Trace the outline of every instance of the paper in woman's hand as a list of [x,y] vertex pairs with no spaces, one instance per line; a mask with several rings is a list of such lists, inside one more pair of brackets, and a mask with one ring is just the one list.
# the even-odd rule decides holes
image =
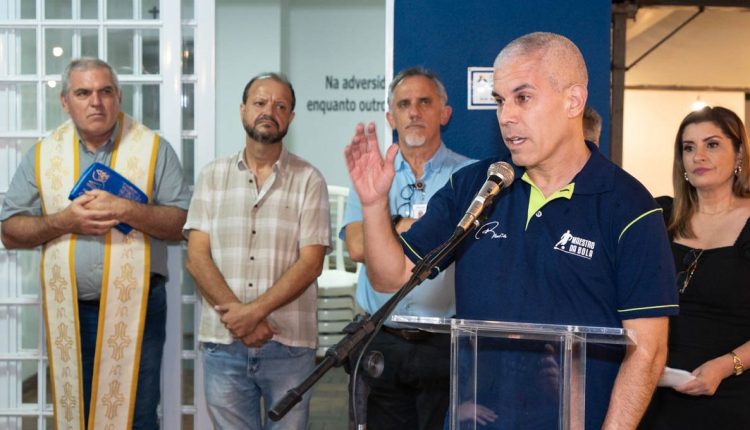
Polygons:
[[660,379],[657,384],[660,387],[675,387],[686,383],[696,378],[689,372],[685,370],[666,367]]

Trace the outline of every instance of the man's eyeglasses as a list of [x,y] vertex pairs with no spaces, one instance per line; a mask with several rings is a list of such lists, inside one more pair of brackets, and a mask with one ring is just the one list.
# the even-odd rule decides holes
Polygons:
[[704,251],[704,250],[697,251],[699,250],[692,249],[690,252],[686,253],[683,259],[683,265],[686,269],[678,273],[677,282],[680,287],[679,292],[683,294],[690,282],[697,268],[698,262]]
[[398,206],[397,211],[398,214],[405,217],[410,217],[412,210],[412,198],[416,190],[417,191],[424,191],[425,187],[424,183],[422,181],[418,181],[412,184],[408,184],[403,187],[400,192],[400,197],[405,201]]

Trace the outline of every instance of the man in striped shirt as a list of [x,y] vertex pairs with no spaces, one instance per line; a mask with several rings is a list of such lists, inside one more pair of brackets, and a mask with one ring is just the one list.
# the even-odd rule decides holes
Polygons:
[[[285,149],[282,141],[294,116],[295,97],[292,85],[282,76],[271,73],[256,76],[245,86],[240,112],[246,135],[244,148],[232,156],[216,160],[204,168],[198,179],[184,229],[189,239],[187,267],[203,297],[203,303],[199,339],[203,344],[206,397],[211,418],[216,428],[261,428],[260,396],[268,409],[291,388],[299,384],[313,369],[317,337],[316,278],[321,273],[324,256],[330,244],[329,204],[326,183],[318,170]],[[310,392],[280,421],[267,428],[306,429]]]

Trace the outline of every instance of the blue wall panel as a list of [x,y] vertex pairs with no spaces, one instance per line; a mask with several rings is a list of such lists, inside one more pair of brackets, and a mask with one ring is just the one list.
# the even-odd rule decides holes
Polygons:
[[409,66],[422,65],[438,73],[445,84],[449,95],[449,103],[454,109],[451,123],[444,129],[443,138],[449,147],[471,157],[481,158],[508,153],[501,140],[494,110],[467,110],[467,67],[480,66],[490,67],[501,48],[516,37],[535,31],[549,31],[565,35],[578,45],[586,60],[590,78],[588,103],[600,113],[605,121],[600,147],[605,154],[609,154],[610,80],[610,48],[611,4],[610,0],[418,0],[394,0],[394,73]]

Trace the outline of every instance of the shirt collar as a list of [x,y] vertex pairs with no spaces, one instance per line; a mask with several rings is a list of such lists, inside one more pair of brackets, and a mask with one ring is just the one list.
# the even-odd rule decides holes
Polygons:
[[612,189],[614,185],[614,178],[616,166],[599,151],[598,147],[590,142],[585,142],[591,153],[589,158],[584,166],[572,180],[575,184],[574,194],[598,194]]
[[88,152],[94,153],[102,151],[111,152],[113,148],[115,139],[118,134],[120,126],[120,120],[116,121],[116,122],[112,132],[106,143],[98,148],[92,152],[87,148],[85,142],[81,137],[78,131],[76,130],[75,134],[78,139],[78,142],[81,148]]
[[[440,172],[448,160],[449,150],[442,141],[438,149],[433,155],[425,164],[423,170],[423,177],[427,177],[430,172]],[[411,168],[404,158],[400,149],[396,156],[394,163],[396,171],[407,170],[411,170]]]
[[[277,174],[281,174],[286,171],[289,165],[289,153],[283,145],[281,151],[281,152],[278,160],[273,164],[273,169]],[[236,155],[235,154],[236,159],[235,163],[239,171],[250,171],[249,167],[245,163],[243,155],[245,150],[244,146]]]
[[[573,194],[598,194],[612,189],[614,182],[614,175],[616,166],[610,161],[599,151],[598,147],[590,142],[586,141],[586,144],[591,153],[589,158],[583,167],[569,183],[574,184]],[[522,180],[526,174],[525,168],[516,166],[508,156],[507,160],[513,167],[515,175],[515,180]]]

